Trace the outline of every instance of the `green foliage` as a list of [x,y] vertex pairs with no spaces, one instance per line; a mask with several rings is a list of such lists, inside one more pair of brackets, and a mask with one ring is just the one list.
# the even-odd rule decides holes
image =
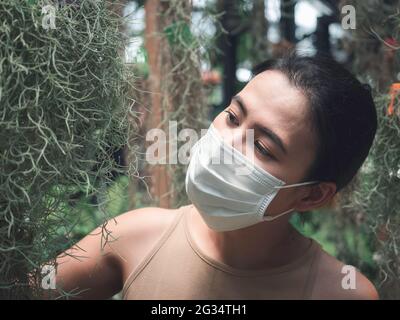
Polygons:
[[376,265],[373,259],[374,250],[373,246],[373,238],[370,231],[367,226],[358,224],[351,220],[352,216],[344,217],[342,213],[335,210],[324,209],[311,213],[302,214],[302,218],[298,215],[293,216],[291,222],[301,233],[308,237],[315,239],[322,247],[326,252],[336,257],[340,260],[347,264],[353,265],[360,269],[365,274],[373,279],[376,277]]
[[[43,17],[41,9],[44,2],[29,3],[25,0],[0,0],[0,106],[0,265],[0,297],[5,298],[35,298],[41,295],[41,266],[54,263],[54,258],[69,242],[72,229],[78,218],[79,210],[66,206],[69,196],[78,189],[88,196],[101,194],[109,183],[112,172],[124,172],[111,158],[112,152],[125,145],[131,127],[127,116],[132,112],[128,107],[132,76],[118,55],[123,43],[123,36],[119,33],[120,21],[109,9],[105,1],[81,0],[78,5],[64,5],[56,10],[56,29],[43,30],[41,22]],[[104,203],[100,203],[99,208],[106,220],[107,212]],[[64,227],[65,234],[59,234]]]
[[[206,96],[200,75],[201,59],[205,54],[206,40],[192,31],[190,27],[191,15],[191,8],[188,1],[182,0],[172,0],[167,2],[162,2],[162,9],[159,14],[160,31],[158,35],[161,42],[160,46],[161,82],[161,94],[162,98],[161,105],[163,118],[158,127],[167,128],[170,120],[176,122],[177,132],[188,128],[197,129],[206,128],[208,108],[206,102]],[[171,178],[171,198],[173,202],[171,206],[176,207],[188,202],[185,190],[186,165],[179,163],[166,164],[168,173]],[[177,137],[169,136],[169,143],[176,143],[178,150],[183,143]]]
[[[130,210],[129,209],[129,196],[128,191],[129,177],[124,175],[117,178],[115,182],[109,185],[109,187],[101,193],[104,203],[104,207],[100,208],[96,203],[91,203],[90,198],[83,196],[72,202],[70,199],[64,202],[61,207],[65,208],[66,211],[65,218],[70,221],[64,225],[59,227],[57,231],[59,237],[64,237],[68,242],[64,244],[65,250],[81,239],[104,222],[105,217],[104,212],[107,212],[107,218],[111,218]],[[77,211],[78,215],[68,215],[67,212],[73,211]],[[65,238],[68,233],[70,235],[68,239]],[[56,199],[49,199],[49,201],[53,201]],[[76,189],[76,191],[81,191],[83,190]]]
[[188,23],[187,23],[183,21],[177,21],[167,26],[164,30],[164,32],[168,40],[170,46],[176,45],[180,44],[186,48],[187,48],[191,46],[195,43],[191,32]]
[[[354,5],[357,13],[357,28],[351,31],[351,36],[347,45],[353,57],[351,68],[363,82],[368,82],[373,88],[378,118],[378,127],[376,136],[368,157],[358,175],[358,181],[355,185],[354,192],[345,202],[345,207],[351,210],[352,215],[356,214],[361,216],[362,232],[368,235],[367,245],[372,253],[373,264],[371,264],[372,274],[371,278],[377,287],[381,298],[400,299],[400,262],[399,257],[400,235],[399,231],[400,213],[400,207],[398,199],[400,188],[400,143],[399,139],[400,125],[399,100],[395,102],[396,114],[387,117],[386,111],[390,100],[387,94],[392,83],[399,80],[400,53],[398,44],[400,32],[399,0],[386,1],[382,2],[371,0],[351,0],[345,4]],[[360,236],[361,232],[355,228],[356,235]]]

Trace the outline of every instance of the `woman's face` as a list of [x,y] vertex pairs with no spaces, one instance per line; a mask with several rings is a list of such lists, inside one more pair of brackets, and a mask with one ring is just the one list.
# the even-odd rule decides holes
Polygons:
[[[307,100],[301,91],[290,84],[286,76],[278,71],[264,71],[252,79],[232,100],[230,105],[216,117],[213,123],[227,141],[235,147],[241,145],[241,150],[245,150],[246,136],[246,129],[254,129],[253,156],[254,163],[281,180],[289,184],[302,182],[316,155],[317,143],[312,127],[310,112]],[[314,207],[319,206],[334,194],[334,184],[324,183],[313,187],[308,186],[296,187],[280,190],[268,208],[267,215],[274,215],[294,207],[298,211],[310,210]]]

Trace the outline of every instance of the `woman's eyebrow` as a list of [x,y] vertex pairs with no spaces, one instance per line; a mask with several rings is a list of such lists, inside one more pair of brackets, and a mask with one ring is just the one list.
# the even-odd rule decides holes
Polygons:
[[[287,155],[287,150],[282,140],[275,132],[268,128],[261,126],[257,126],[257,127],[260,131],[277,145],[283,152],[283,153]],[[247,109],[243,100],[239,95],[236,95],[231,99],[236,102],[245,116],[247,115]]]
[[271,140],[282,150],[285,155],[287,155],[287,150],[284,145],[282,141],[279,136],[272,131],[272,130],[265,127],[259,126],[258,129]]
[[232,97],[232,101],[235,101],[237,103],[241,110],[245,117],[246,115],[247,117],[247,110],[244,103],[242,99],[239,95],[234,95],[236,96]]

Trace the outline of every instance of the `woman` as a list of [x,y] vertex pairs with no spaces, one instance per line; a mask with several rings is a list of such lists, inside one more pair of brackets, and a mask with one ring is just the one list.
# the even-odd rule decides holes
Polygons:
[[[303,57],[293,54],[279,60],[267,62],[256,68],[254,77],[232,100],[231,104],[215,118],[206,135],[195,145],[186,177],[186,189],[192,204],[177,209],[145,208],[130,211],[110,221],[107,227],[112,236],[101,251],[102,236],[100,227],[58,258],[57,288],[78,293],[77,298],[108,298],[123,289],[123,299],[378,299],[376,289],[366,277],[329,255],[314,241],[298,233],[288,222],[292,213],[309,211],[327,204],[354,176],[367,156],[375,134],[377,124],[375,107],[369,90],[338,64],[330,59]],[[209,161],[222,151],[234,158],[235,162],[223,161],[216,163]],[[248,148],[243,152],[235,146],[243,142]],[[253,129],[254,140],[247,140],[249,129]]]

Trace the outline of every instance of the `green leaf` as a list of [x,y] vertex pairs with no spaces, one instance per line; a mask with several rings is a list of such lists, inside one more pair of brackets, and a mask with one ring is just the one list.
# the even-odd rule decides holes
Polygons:
[[191,33],[189,25],[185,22],[183,21],[179,21],[174,23],[173,23],[165,28],[164,29],[164,33],[166,36],[170,45],[175,45],[180,44],[184,46],[185,47],[189,47],[193,44],[194,40],[192,33]]

